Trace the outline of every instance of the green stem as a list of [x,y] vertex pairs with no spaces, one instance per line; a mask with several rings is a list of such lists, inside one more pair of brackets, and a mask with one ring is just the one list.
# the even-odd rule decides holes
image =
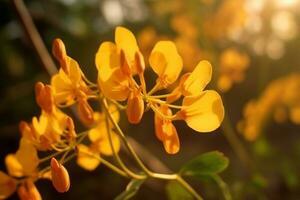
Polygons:
[[220,188],[223,194],[225,200],[232,200],[232,197],[230,193],[229,189],[227,185],[222,179],[219,175],[213,175],[212,177],[218,185]]
[[236,153],[239,158],[244,165],[244,166],[251,167],[251,164],[249,156],[247,152],[242,143],[241,143],[231,125],[229,118],[225,115],[223,122],[221,127],[223,131],[226,138],[230,145]]
[[107,116],[108,116],[113,119],[111,115],[108,110],[108,109],[104,104],[105,110],[105,119],[106,131],[108,136],[111,149],[113,153],[114,157],[120,166],[125,172],[126,174],[135,179],[143,179],[147,178],[143,175],[140,175],[133,172],[129,169],[126,166],[121,159],[118,154],[115,150],[114,146],[113,145],[109,123]]
[[179,183],[188,191],[198,200],[203,200],[203,198],[189,185],[181,176],[177,176],[176,179],[178,182]]

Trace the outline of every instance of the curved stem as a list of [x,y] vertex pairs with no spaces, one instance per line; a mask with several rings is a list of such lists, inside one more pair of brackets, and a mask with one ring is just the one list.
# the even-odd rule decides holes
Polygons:
[[230,193],[229,189],[227,185],[222,179],[221,177],[217,175],[213,175],[212,177],[218,185],[220,188],[222,192],[225,199],[226,200],[232,200],[232,197]]
[[221,126],[222,129],[226,138],[230,145],[241,161],[246,167],[251,168],[252,166],[248,153],[241,142],[238,138],[234,130],[233,129],[231,124],[230,121],[226,115],[225,116],[223,122]]
[[108,136],[111,149],[113,153],[114,157],[120,166],[125,172],[126,174],[135,179],[143,179],[147,178],[143,175],[140,175],[133,172],[129,169],[126,166],[121,159],[118,154],[115,150],[114,146],[113,145],[109,123],[107,116],[111,117],[112,118],[111,114],[109,113],[108,109],[106,110],[105,108],[105,120],[106,132]]
[[187,190],[198,200],[203,200],[203,198],[189,185],[181,176],[177,176],[176,180]]

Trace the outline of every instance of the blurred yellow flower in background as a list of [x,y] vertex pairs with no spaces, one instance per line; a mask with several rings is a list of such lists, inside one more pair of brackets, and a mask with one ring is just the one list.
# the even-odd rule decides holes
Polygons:
[[239,131],[243,134],[246,139],[250,141],[256,140],[259,136],[265,129],[270,119],[274,119],[276,122],[281,123],[289,119],[296,124],[300,124],[300,117],[299,113],[300,105],[300,94],[295,91],[300,91],[300,74],[293,74],[276,80],[275,80],[268,85],[262,94],[258,99],[250,101],[245,107],[243,115],[244,119],[239,122],[238,127]]
[[219,61],[219,75],[217,83],[218,89],[223,92],[227,91],[231,88],[234,83],[239,83],[243,81],[245,76],[245,71],[248,67],[250,63],[250,59],[249,59],[248,55],[233,48],[228,48],[223,51],[220,56]]

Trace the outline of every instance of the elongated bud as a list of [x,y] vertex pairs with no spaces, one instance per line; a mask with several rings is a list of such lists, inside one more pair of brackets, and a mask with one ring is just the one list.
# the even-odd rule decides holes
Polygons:
[[126,76],[130,77],[131,75],[131,68],[130,68],[128,60],[125,53],[123,49],[121,49],[120,54],[120,67],[122,71]]
[[58,61],[62,60],[66,55],[66,51],[65,46],[62,40],[58,38],[54,39],[52,47],[52,52],[55,57]]
[[135,124],[139,123],[143,115],[144,111],[144,103],[141,95],[139,91],[137,90],[133,91],[129,94],[129,95],[127,103],[127,107],[126,114],[127,114],[128,120],[130,123]]
[[41,82],[37,82],[35,86],[36,100],[37,104],[41,107],[40,108],[49,113],[50,113],[53,111],[54,99],[52,94],[52,90],[50,86],[49,85],[45,85]]
[[31,180],[27,180],[19,187],[17,191],[18,195],[21,200],[42,200],[41,196],[39,192],[34,184]]
[[140,74],[144,73],[145,68],[145,64],[144,59],[141,53],[140,52],[136,52],[135,55],[135,66],[138,74]]
[[87,124],[85,125],[90,125],[94,123],[94,117],[93,113],[94,113],[92,108],[91,107],[88,103],[86,99],[80,99],[78,103],[78,114],[83,123]]
[[54,39],[52,47],[52,52],[54,56],[59,62],[63,70],[67,73],[69,72],[67,65],[67,61],[68,59],[65,46],[62,40],[58,38],[57,38],[55,39]]
[[70,181],[68,172],[65,167],[58,162],[55,158],[52,158],[51,161],[51,171],[52,183],[55,188],[58,192],[63,193],[68,191],[70,187]]
[[67,134],[67,139],[69,143],[73,142],[75,140],[76,136],[75,127],[74,128],[74,123],[71,117],[68,117],[66,123],[68,131]]

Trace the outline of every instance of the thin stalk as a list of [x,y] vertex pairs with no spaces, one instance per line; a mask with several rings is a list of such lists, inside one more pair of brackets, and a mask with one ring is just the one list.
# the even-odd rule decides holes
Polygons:
[[230,193],[229,189],[227,185],[222,179],[220,176],[216,175],[212,176],[213,178],[220,188],[223,194],[225,200],[232,200],[232,197]]
[[137,163],[147,175],[150,175],[151,173],[146,167],[137,155],[132,147],[126,139],[126,138],[123,132],[117,123],[109,113],[109,109],[107,105],[106,99],[103,99],[102,101],[103,107],[109,119],[112,123],[116,129],[119,136],[120,136],[126,147],[132,155]]
[[246,150],[241,142],[238,138],[236,134],[231,125],[230,121],[226,115],[225,116],[223,122],[221,126],[222,129],[226,138],[230,145],[241,161],[244,165],[245,166],[251,168],[252,166],[249,156]]
[[126,174],[135,179],[144,179],[147,178],[143,175],[140,175],[133,172],[129,169],[126,166],[121,159],[118,154],[115,150],[114,146],[113,145],[109,123],[107,116],[108,116],[112,118],[110,113],[107,111],[109,110],[105,110],[105,118],[106,132],[108,136],[109,140],[109,143],[113,153],[113,155],[116,160],[120,166],[125,172]]
[[203,200],[203,198],[189,185],[181,176],[177,176],[176,181],[177,179],[178,184],[179,183],[187,190],[198,200]]

